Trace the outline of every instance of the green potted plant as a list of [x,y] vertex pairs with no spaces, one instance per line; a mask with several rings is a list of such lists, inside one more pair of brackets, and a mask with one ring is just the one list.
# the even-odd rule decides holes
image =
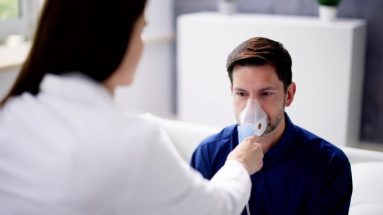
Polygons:
[[237,0],[217,0],[218,2],[218,10],[220,13],[227,14],[234,14],[236,12],[237,4]]
[[319,15],[321,20],[326,21],[332,21],[336,19],[337,13],[337,8],[341,1],[342,0],[317,0],[317,1],[319,5]]

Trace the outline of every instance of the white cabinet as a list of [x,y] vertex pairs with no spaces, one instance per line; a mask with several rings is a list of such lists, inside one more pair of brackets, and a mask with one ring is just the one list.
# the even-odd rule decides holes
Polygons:
[[338,145],[358,145],[361,105],[361,97],[364,67],[366,23],[362,20],[348,19],[339,19],[333,22],[321,22],[318,17],[288,16],[245,14],[238,14],[229,16],[216,13],[197,13],[180,16],[177,21],[178,55],[178,115],[181,120],[219,126],[224,126],[235,123],[230,91],[230,84],[225,67],[227,55],[239,44],[250,37],[259,36],[267,37],[281,42],[290,53],[293,61],[293,80],[297,85],[297,91],[293,104],[286,110],[294,123],[315,133]]

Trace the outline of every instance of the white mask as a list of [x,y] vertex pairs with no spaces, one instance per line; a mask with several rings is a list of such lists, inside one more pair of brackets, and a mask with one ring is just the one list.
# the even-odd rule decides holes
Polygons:
[[246,106],[242,112],[240,114],[240,120],[239,124],[237,128],[238,132],[238,139],[241,143],[243,139],[249,136],[254,136],[254,135],[259,137],[263,135],[267,127],[268,123],[268,117],[266,113],[255,99],[249,99]]

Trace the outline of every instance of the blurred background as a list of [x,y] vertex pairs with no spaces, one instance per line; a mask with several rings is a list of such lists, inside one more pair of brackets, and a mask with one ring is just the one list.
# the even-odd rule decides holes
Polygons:
[[[337,7],[337,18],[331,21],[323,21],[319,16],[320,5],[317,0],[225,0],[190,0],[150,0],[146,13],[148,24],[143,35],[146,45],[134,85],[128,88],[119,88],[116,93],[116,103],[123,108],[140,113],[149,112],[162,117],[223,127],[229,124],[235,123],[230,100],[230,84],[224,67],[226,57],[233,48],[244,40],[252,36],[265,36],[282,42],[293,58],[293,78],[298,87],[295,102],[287,111],[295,123],[337,144],[379,150],[383,150],[383,61],[383,16],[381,12],[383,8],[383,0],[342,0]],[[44,0],[0,0],[0,96],[3,96],[11,85],[29,49],[39,11]],[[226,4],[234,1],[233,9]]]

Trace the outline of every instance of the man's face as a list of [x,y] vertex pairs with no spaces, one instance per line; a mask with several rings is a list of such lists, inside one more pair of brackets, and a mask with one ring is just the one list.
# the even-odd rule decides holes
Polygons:
[[241,112],[246,106],[248,99],[256,99],[262,108],[267,113],[269,120],[269,124],[265,134],[270,133],[280,126],[282,120],[284,120],[284,107],[289,105],[292,101],[295,91],[295,83],[291,84],[286,93],[284,90],[283,82],[279,80],[274,67],[270,65],[256,66],[240,66],[238,65],[233,68],[233,77],[232,92],[234,105],[235,117],[239,123],[239,116]]

